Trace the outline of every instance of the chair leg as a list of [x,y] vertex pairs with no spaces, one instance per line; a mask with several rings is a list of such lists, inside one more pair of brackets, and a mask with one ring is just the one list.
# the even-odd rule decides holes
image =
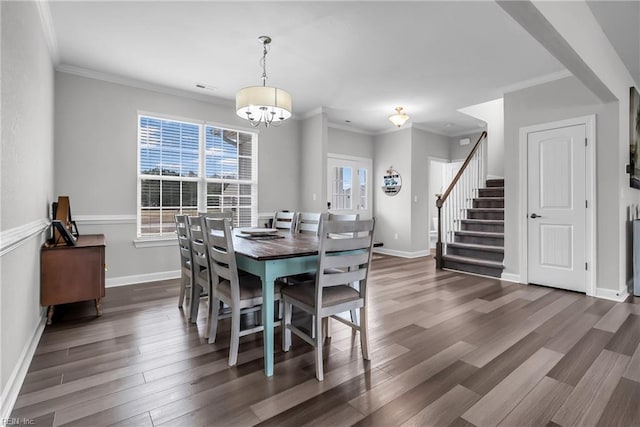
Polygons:
[[190,319],[191,323],[197,323],[198,312],[199,310],[200,296],[202,287],[199,284],[195,283],[191,285],[192,293],[191,291],[190,312]]
[[323,319],[319,316],[315,316],[314,320],[315,326],[316,336],[315,341],[316,371],[316,377],[319,381],[323,381],[323,331],[322,325]]
[[365,360],[370,360],[369,353],[368,329],[368,325],[367,312],[366,307],[360,307],[360,334],[362,354]]
[[[211,295],[209,298],[209,303],[210,307],[209,312],[209,321],[210,329],[208,341],[209,344],[215,343],[216,338],[218,321],[219,307],[219,299],[215,298],[211,298]],[[211,307],[216,307],[212,310]]]
[[351,320],[353,324],[359,325],[358,310],[356,309],[352,309],[354,310],[350,310]]
[[181,278],[180,291],[179,299],[178,303],[178,307],[181,308],[183,307],[185,297],[187,281],[186,282],[187,277],[183,275]]
[[324,319],[323,317],[323,335],[325,339],[331,337],[330,324],[330,319],[329,317],[325,317]]
[[292,305],[286,302],[282,303],[283,308],[281,328],[282,334],[282,344],[284,352],[288,352],[290,348],[291,344],[291,331],[287,326],[291,324],[292,312]]
[[231,339],[229,353],[229,366],[233,366],[236,365],[237,361],[240,333],[240,309],[236,306],[232,306],[232,322]]

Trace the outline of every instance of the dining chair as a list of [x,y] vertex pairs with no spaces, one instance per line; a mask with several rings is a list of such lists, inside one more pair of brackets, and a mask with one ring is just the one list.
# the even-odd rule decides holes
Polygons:
[[[283,351],[289,351],[291,344],[291,331],[315,347],[316,377],[319,381],[323,381],[323,333],[322,322],[324,318],[332,317],[359,332],[363,358],[369,361],[369,351],[367,327],[367,279],[371,264],[371,257],[375,219],[352,221],[324,221],[321,226],[317,273],[315,282],[283,287],[281,291],[284,304],[283,327]],[[315,336],[308,334],[291,323],[291,314],[293,306],[313,315]],[[336,316],[335,315],[357,308],[360,312],[360,324]],[[349,285],[354,282],[359,282],[358,289]]]
[[189,229],[186,215],[175,215],[176,231],[179,248],[181,271],[180,292],[179,296],[178,307],[182,309],[185,298],[187,287],[190,292],[189,303],[192,304],[192,298],[191,291],[193,287],[192,256]]
[[299,212],[296,217],[295,226],[295,233],[306,233],[318,235],[322,218],[322,213]]
[[197,320],[200,302],[203,291],[208,292],[210,288],[210,282],[209,263],[202,216],[188,216],[187,218],[192,256],[193,275],[190,314],[190,321],[196,324]]
[[273,222],[273,228],[278,229],[287,229],[291,231],[295,231],[296,216],[296,212],[280,211],[276,211],[274,215]]
[[[228,365],[232,366],[236,365],[240,337],[264,330],[262,325],[247,329],[241,331],[241,314],[255,312],[262,308],[262,284],[259,277],[247,273],[240,275],[238,271],[233,243],[231,224],[229,219],[204,218],[204,224],[210,268],[210,280],[209,299],[210,307],[218,307],[221,300],[231,308],[231,338]],[[223,317],[217,310],[210,310],[210,318],[209,343],[214,343],[216,339],[218,320]],[[276,286],[274,294],[274,300],[280,302],[280,288]]]

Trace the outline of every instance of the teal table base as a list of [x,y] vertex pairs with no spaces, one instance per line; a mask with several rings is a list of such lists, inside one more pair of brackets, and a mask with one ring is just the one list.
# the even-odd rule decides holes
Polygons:
[[317,255],[271,260],[258,260],[237,254],[236,258],[237,266],[239,269],[250,273],[260,277],[262,284],[263,305],[262,308],[262,319],[264,327],[263,336],[264,346],[264,368],[266,376],[272,376],[274,367],[274,283],[277,278],[302,273],[315,271],[317,267]]

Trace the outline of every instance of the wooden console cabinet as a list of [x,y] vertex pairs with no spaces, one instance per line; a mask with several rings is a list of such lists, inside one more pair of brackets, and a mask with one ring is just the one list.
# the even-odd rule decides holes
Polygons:
[[97,316],[101,316],[101,300],[105,294],[105,239],[103,234],[97,235],[79,235],[75,246],[43,246],[41,252],[41,306],[48,306],[47,325],[51,324],[55,305],[82,301],[95,300]]

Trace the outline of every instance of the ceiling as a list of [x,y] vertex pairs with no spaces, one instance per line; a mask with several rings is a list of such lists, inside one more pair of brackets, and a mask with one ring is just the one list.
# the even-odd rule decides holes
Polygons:
[[[482,123],[461,113],[457,109],[501,97],[506,89],[564,74],[564,67],[494,2],[331,2],[327,1],[303,2],[75,2],[55,1],[49,3],[60,67],[71,66],[225,99],[232,109],[235,92],[242,87],[260,84],[261,47],[257,36],[270,35],[273,40],[267,59],[268,84],[291,92],[295,117],[304,117],[322,107],[331,122],[374,133],[393,128],[387,117],[402,105],[414,125],[450,136],[477,130]],[[215,89],[196,89],[196,82]]]

